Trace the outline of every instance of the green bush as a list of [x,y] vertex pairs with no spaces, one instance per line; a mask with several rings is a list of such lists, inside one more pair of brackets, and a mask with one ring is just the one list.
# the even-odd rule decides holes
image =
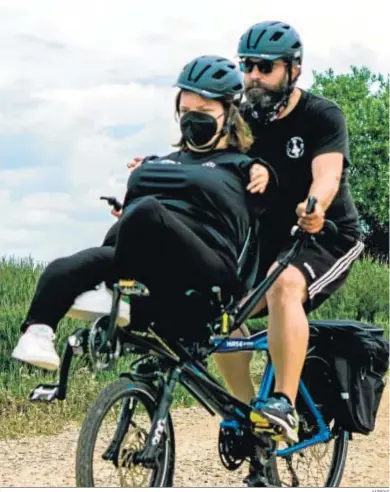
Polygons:
[[[28,394],[39,382],[53,382],[56,376],[51,373],[14,361],[10,356],[20,334],[20,327],[31,301],[37,281],[42,270],[42,265],[37,265],[31,260],[0,259],[0,434],[5,438],[15,436],[21,433],[42,433],[55,432],[68,422],[82,419],[90,403],[104,386],[128,368],[129,359],[121,359],[114,371],[95,374],[88,372],[88,356],[73,362],[67,400],[46,406],[28,404]],[[313,314],[311,318],[332,319],[354,319],[371,322],[388,329],[389,297],[388,269],[386,265],[366,259],[356,263],[345,285]],[[63,353],[68,335],[78,328],[84,325],[80,322],[65,318],[59,326],[57,344],[60,353]],[[191,396],[179,387],[176,393],[175,405],[190,405],[195,402]],[[253,372],[259,374],[258,367],[262,362],[259,354],[252,365]],[[265,325],[267,319],[250,321],[253,326]],[[213,361],[210,361],[210,370],[220,380]]]

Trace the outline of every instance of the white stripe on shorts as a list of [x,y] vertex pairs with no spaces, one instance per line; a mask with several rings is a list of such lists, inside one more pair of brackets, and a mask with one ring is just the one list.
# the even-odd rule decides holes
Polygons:
[[311,299],[322,290],[330,283],[337,279],[342,273],[346,271],[353,261],[360,255],[364,248],[364,244],[362,242],[358,241],[356,245],[351,249],[349,250],[347,254],[342,257],[323,275],[316,281],[311,284],[308,289],[309,297]]

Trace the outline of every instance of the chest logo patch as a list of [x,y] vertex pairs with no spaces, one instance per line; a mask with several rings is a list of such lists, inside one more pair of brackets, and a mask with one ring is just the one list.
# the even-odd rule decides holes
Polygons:
[[[158,162],[161,164],[166,164],[181,165],[181,162],[172,160],[170,159],[162,159]],[[152,163],[154,162],[152,161],[151,161]]]
[[304,153],[304,142],[302,138],[298,136],[294,136],[289,139],[287,143],[286,148],[287,155],[291,158],[296,159],[301,157]]

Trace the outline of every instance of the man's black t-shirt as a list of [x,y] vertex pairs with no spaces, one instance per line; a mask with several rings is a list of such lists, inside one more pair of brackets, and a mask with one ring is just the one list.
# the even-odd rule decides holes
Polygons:
[[261,195],[251,195],[245,190],[249,180],[249,170],[254,160],[244,154],[228,149],[228,150],[200,153],[188,151],[178,151],[164,157],[155,157],[145,158],[142,165],[132,172],[128,181],[128,190],[126,194],[124,206],[146,195],[155,197],[195,232],[206,244],[222,253],[236,264],[246,238],[251,221],[251,216],[261,213],[264,202]]
[[339,190],[326,213],[326,218],[334,221],[338,226],[340,233],[356,238],[360,235],[358,215],[350,194],[347,177],[349,163],[348,138],[346,125],[343,113],[337,105],[326,99],[303,91],[298,104],[290,114],[267,125],[262,125],[254,121],[244,103],[242,110],[244,117],[251,128],[255,141],[249,153],[253,157],[259,157],[269,162],[278,175],[279,183],[275,201],[262,219],[264,233],[272,232],[274,238],[284,242],[290,234],[291,227],[297,223],[296,206],[307,198],[312,181],[312,162],[315,157],[325,153],[336,152],[342,153],[344,157],[344,167]]

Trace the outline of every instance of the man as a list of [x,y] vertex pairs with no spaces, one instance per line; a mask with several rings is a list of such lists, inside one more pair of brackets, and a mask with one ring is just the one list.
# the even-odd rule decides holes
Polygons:
[[[261,247],[259,280],[275,268],[277,259],[288,249],[292,225],[297,223],[309,233],[321,232],[326,217],[337,224],[340,235],[318,237],[316,242],[309,244],[282,274],[256,308],[254,314],[269,310],[268,339],[271,357],[275,370],[275,386],[273,396],[260,411],[252,412],[252,420],[263,425],[275,424],[281,427],[286,442],[298,442],[298,417],[294,407],[299,381],[307,350],[309,331],[306,314],[320,305],[346,280],[352,263],[362,253],[363,245],[359,240],[360,235],[358,214],[351,198],[347,181],[347,169],[349,165],[348,137],[344,116],[339,107],[330,101],[297,88],[296,83],[301,71],[303,46],[298,33],[290,26],[282,22],[270,21],[252,25],[239,40],[238,55],[245,75],[246,99],[241,108],[246,122],[250,125],[255,141],[249,154],[263,158],[273,166],[279,178],[278,196],[261,223]],[[250,354],[244,352],[233,354],[219,354],[215,356],[218,367],[233,393],[243,401],[250,402],[255,395],[249,372]],[[318,201],[313,214],[305,215],[307,199],[312,194]],[[232,336],[242,336],[241,332]]]

